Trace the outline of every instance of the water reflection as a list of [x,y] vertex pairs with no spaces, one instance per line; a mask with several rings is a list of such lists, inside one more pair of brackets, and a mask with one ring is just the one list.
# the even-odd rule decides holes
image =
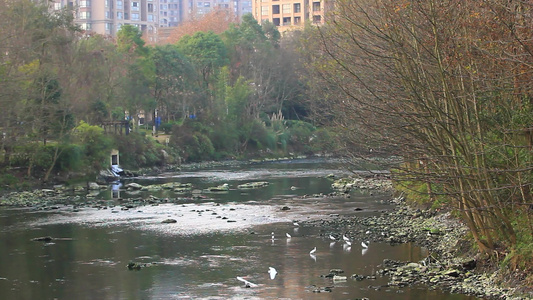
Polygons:
[[[74,213],[34,211],[0,208],[0,294],[3,299],[229,299],[339,299],[367,297],[373,299],[391,298],[396,299],[471,299],[464,296],[446,294],[421,287],[409,288],[372,288],[387,284],[387,278],[358,281],[351,278],[352,274],[375,275],[384,258],[402,260],[418,261],[427,255],[426,251],[409,244],[394,246],[372,242],[366,249],[357,244],[365,237],[355,238],[351,246],[342,240],[334,241],[322,236],[318,228],[297,225],[290,216],[298,214],[300,221],[319,211],[324,214],[354,214],[354,207],[361,207],[368,213],[387,207],[368,194],[354,194],[350,200],[329,198],[315,200],[293,197],[307,193],[329,193],[330,180],[315,177],[283,178],[283,174],[291,174],[290,165],[280,164],[280,171],[270,170],[272,177],[267,188],[244,192],[233,190],[226,194],[209,195],[210,201],[150,206],[128,211],[113,208],[90,215],[83,211]],[[213,212],[237,219],[238,213],[246,214],[246,219],[264,216],[268,222],[247,224],[239,219],[235,227],[223,228],[223,224],[236,224],[219,221]],[[256,174],[251,167],[237,170],[234,181],[226,181],[232,186],[254,177],[266,176],[262,170]],[[291,207],[284,219],[270,218],[266,207],[278,208],[285,205]],[[72,241],[35,242],[30,240],[38,236],[71,237]],[[332,269],[343,269],[346,281],[322,277]],[[334,170],[315,164],[308,164],[300,168],[323,174]],[[126,266],[130,261],[146,265],[138,271],[130,271]],[[177,224],[161,224],[159,219],[170,216],[179,220]],[[331,292],[316,294],[314,289],[330,287]],[[248,289],[237,277],[257,285]],[[180,177],[184,182],[206,177],[199,176],[194,178]],[[214,184],[198,180],[199,187]],[[230,206],[243,207],[243,210],[229,211]],[[181,220],[174,210],[180,207]],[[120,197],[126,193],[118,186]],[[219,231],[199,229],[216,227]],[[171,174],[163,180],[175,180]],[[292,191],[291,186],[301,187]]]

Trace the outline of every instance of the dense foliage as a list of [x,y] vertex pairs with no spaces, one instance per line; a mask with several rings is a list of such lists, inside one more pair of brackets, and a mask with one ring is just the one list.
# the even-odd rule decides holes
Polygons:
[[476,247],[482,253],[504,256],[511,267],[532,268],[533,249],[532,236],[533,130],[532,74],[533,50],[532,3],[525,1],[474,1],[454,0],[402,1],[390,0],[352,1],[336,0],[336,9],[329,24],[317,30],[308,30],[307,49],[315,49],[309,53],[310,76],[316,93],[322,95],[314,105],[321,112],[322,122],[338,127],[342,142],[356,155],[371,152],[394,154],[404,157],[404,162],[393,173],[398,189],[422,202],[428,202],[435,207],[451,208],[461,216],[470,229]]
[[[231,158],[258,155],[286,155],[292,151],[310,153],[322,151],[315,127],[305,122],[307,113],[302,101],[305,90],[297,75],[298,63],[290,58],[296,52],[293,45],[281,47],[279,33],[272,24],[261,25],[249,14],[238,24],[227,23],[227,30],[215,34],[211,31],[197,31],[182,35],[172,44],[147,46],[138,27],[124,25],[115,40],[99,35],[87,35],[74,25],[71,10],[52,11],[46,6],[27,0],[13,2],[1,0],[3,9],[0,13],[0,106],[3,110],[0,126],[2,137],[0,148],[1,168],[8,173],[47,181],[59,174],[71,172],[93,174],[108,166],[110,149],[119,149],[121,165],[127,169],[198,160]],[[124,133],[125,122],[132,131],[128,136]],[[6,176],[3,180],[7,185],[14,180]]]

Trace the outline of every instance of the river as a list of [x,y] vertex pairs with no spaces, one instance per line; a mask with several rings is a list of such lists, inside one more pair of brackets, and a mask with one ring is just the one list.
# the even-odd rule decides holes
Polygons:
[[[339,167],[338,162],[322,160],[300,160],[225,167],[217,167],[142,177],[132,180],[142,185],[172,182],[191,183],[196,191],[226,183],[231,190],[220,193],[180,194],[164,190],[156,192],[130,192],[123,188],[127,181],[94,196],[106,205],[95,207],[78,207],[66,205],[47,210],[0,207],[0,294],[2,299],[354,299],[358,298],[381,299],[475,299],[467,296],[445,293],[422,286],[408,287],[382,287],[389,279],[378,277],[361,281],[350,278],[351,274],[374,275],[384,259],[417,261],[428,255],[426,250],[410,244],[396,245],[370,242],[368,249],[363,249],[360,244],[364,237],[353,237],[351,247],[342,241],[340,232],[323,232],[318,228],[305,226],[304,221],[320,218],[334,218],[356,214],[374,214],[390,208],[386,193],[353,191],[349,199],[342,197],[312,197],[313,194],[327,194],[331,192],[331,181],[326,175],[344,176],[350,174]],[[168,198],[170,203],[159,203],[138,207],[124,207],[120,201],[129,197],[151,197]],[[253,181],[269,181],[269,185],[260,189],[238,190],[236,185]],[[324,277],[332,269],[342,269],[347,279],[334,280]],[[38,242],[31,240],[42,235],[65,239]],[[131,262],[145,265],[139,270],[128,270],[127,265]],[[236,277],[244,279],[256,285],[249,288]],[[278,272],[273,277],[268,273],[270,266]],[[334,234],[338,241],[329,240],[329,234]],[[172,218],[176,223],[161,223]],[[360,170],[373,167],[361,165]],[[316,247],[315,254],[308,253]]]

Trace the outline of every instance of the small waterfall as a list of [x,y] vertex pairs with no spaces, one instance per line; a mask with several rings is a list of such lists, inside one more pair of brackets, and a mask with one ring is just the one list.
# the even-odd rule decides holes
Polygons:
[[123,169],[122,169],[117,165],[112,165],[111,167],[111,171],[115,176],[119,177],[124,173]]

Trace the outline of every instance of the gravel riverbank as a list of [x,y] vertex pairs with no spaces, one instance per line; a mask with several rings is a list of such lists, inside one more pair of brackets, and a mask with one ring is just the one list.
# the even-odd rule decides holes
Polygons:
[[[423,210],[410,208],[402,197],[391,200],[396,204],[394,210],[388,211],[382,211],[378,216],[365,216],[339,217],[308,222],[307,226],[316,226],[320,228],[325,236],[331,234],[339,236],[344,234],[353,240],[360,240],[395,244],[412,242],[428,250],[429,255],[421,261],[412,262],[408,261],[396,261],[385,259],[379,267],[377,275],[388,276],[389,280],[387,287],[393,286],[400,287],[421,284],[451,292],[470,295],[486,299],[533,299],[533,294],[530,288],[524,287],[508,287],[502,279],[499,269],[491,268],[487,269],[486,264],[468,250],[471,246],[466,238],[468,234],[468,228],[457,219],[451,216],[450,212],[438,212],[434,210]],[[366,276],[358,276],[357,280],[364,280]],[[377,286],[376,289],[385,288]]]

